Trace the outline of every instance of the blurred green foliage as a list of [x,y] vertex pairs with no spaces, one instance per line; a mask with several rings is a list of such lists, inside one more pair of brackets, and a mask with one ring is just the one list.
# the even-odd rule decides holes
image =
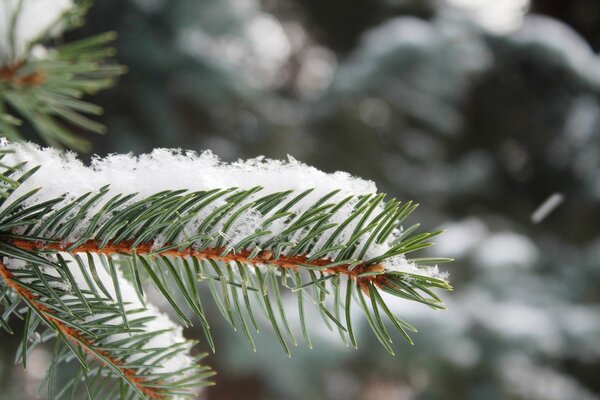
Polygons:
[[[414,347],[403,347],[395,358],[389,356],[366,334],[358,352],[339,345],[329,332],[320,332],[313,351],[298,348],[289,361],[271,335],[259,335],[256,354],[250,351],[241,335],[232,333],[224,324],[214,326],[218,352],[209,361],[220,373],[217,386],[206,391],[206,399],[593,399],[600,398],[600,244],[600,61],[597,55],[600,31],[593,22],[595,0],[533,2],[532,9],[566,20],[571,26],[542,15],[531,15],[513,32],[494,34],[440,1],[364,1],[350,2],[219,1],[103,0],[92,8],[86,26],[67,39],[116,29],[119,59],[130,71],[117,86],[95,98],[106,110],[101,121],[109,127],[108,136],[90,138],[97,153],[147,150],[159,146],[212,149],[226,159],[251,156],[283,157],[288,154],[326,170],[340,169],[375,180],[381,190],[422,203],[415,218],[431,229],[441,224],[449,230],[433,252],[457,258],[450,271],[455,292],[445,297],[450,311],[435,313],[397,303],[395,311],[421,329]],[[0,384],[7,397],[31,377],[4,364]],[[539,223],[531,222],[531,213],[553,193],[561,193],[565,202]],[[11,361],[11,339],[3,336],[2,359]]]

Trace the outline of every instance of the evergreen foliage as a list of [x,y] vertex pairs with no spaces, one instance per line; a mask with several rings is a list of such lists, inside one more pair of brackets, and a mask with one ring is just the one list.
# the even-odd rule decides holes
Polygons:
[[[0,16],[6,24],[6,37],[0,40],[8,42],[0,51],[0,131],[4,137],[19,141],[23,136],[20,128],[24,119],[46,143],[56,147],[65,147],[88,152],[90,148],[88,141],[75,134],[69,126],[85,131],[102,134],[106,131],[103,125],[88,117],[102,114],[102,108],[83,100],[83,96],[95,93],[113,85],[116,77],[123,73],[124,68],[106,60],[114,54],[114,49],[108,46],[115,38],[115,34],[110,32],[53,47],[41,45],[58,32],[75,28],[83,23],[82,19],[89,5],[87,1],[74,5],[67,4],[65,11],[40,26],[36,18],[41,19],[44,13],[52,13],[53,8],[61,7],[59,0],[55,6],[27,0],[10,0],[0,7]],[[18,37],[19,30],[33,30],[39,26],[39,31],[28,37],[23,33]],[[28,14],[28,8],[34,9]]]
[[[192,355],[194,342],[182,338],[181,329],[198,323],[210,348],[215,351],[210,322],[200,295],[207,291],[228,324],[241,331],[255,351],[254,336],[265,321],[272,329],[283,350],[291,356],[290,344],[299,344],[288,314],[296,313],[305,343],[312,348],[305,309],[313,303],[329,330],[336,330],[345,345],[358,346],[353,326],[354,308],[361,311],[380,344],[393,355],[391,326],[411,344],[410,332],[417,332],[413,326],[394,315],[386,303],[389,295],[441,309],[445,308],[435,289],[451,290],[445,276],[438,274],[436,265],[451,259],[406,257],[433,244],[429,241],[441,232],[417,233],[418,224],[404,230],[400,227],[417,206],[411,202],[404,203],[377,193],[355,193],[340,187],[279,190],[258,186],[244,188],[219,185],[203,190],[158,190],[149,194],[111,192],[110,184],[79,195],[36,196],[60,185],[61,175],[49,176],[39,188],[28,184],[44,165],[36,166],[25,156],[29,148],[4,141],[0,148],[0,302],[2,309],[0,327],[12,335],[15,318],[23,320],[24,330],[15,359],[26,367],[28,355],[36,346],[51,341],[55,344],[50,368],[43,384],[49,398],[178,398],[195,396],[199,387],[211,384],[212,370],[198,363],[206,354]],[[101,134],[105,128],[85,116],[99,114],[102,109],[80,99],[84,96],[110,86],[123,69],[105,62],[114,52],[107,46],[115,35],[107,33],[49,49],[40,44],[66,29],[79,25],[88,3],[63,1],[46,20],[40,19],[35,32],[24,36],[19,27],[33,0],[7,1],[0,10],[7,24],[8,45],[0,47],[0,134],[13,142],[22,139],[20,124],[25,119],[47,144],[86,150],[89,144],[71,132],[63,123]],[[147,289],[156,290],[171,307],[180,325],[175,324],[148,303]],[[54,380],[60,363],[76,363],[78,370],[66,386],[58,387]],[[295,299],[294,312],[285,301]]]
[[[147,151],[156,146],[213,149],[229,159],[290,154],[326,170],[345,169],[358,176],[367,176],[392,197],[420,200],[417,219],[425,226],[447,228],[428,255],[447,255],[461,260],[453,278],[461,289],[449,298],[449,312],[439,313],[390,298],[387,306],[419,328],[414,347],[395,348],[400,357],[384,357],[364,318],[352,320],[360,344],[359,351],[342,351],[330,332],[311,323],[319,311],[306,301],[311,340],[317,351],[294,351],[294,359],[287,363],[276,338],[268,333],[253,337],[259,352],[252,355],[250,347],[221,320],[210,298],[205,301],[218,350],[209,363],[219,367],[218,387],[207,391],[204,397],[261,399],[352,398],[382,393],[393,398],[401,388],[417,398],[444,399],[451,393],[457,398],[592,399],[598,394],[600,315],[598,308],[599,267],[598,224],[589,223],[600,219],[600,171],[599,98],[597,71],[598,32],[590,18],[598,17],[596,0],[533,1],[521,27],[498,34],[474,23],[468,14],[447,5],[467,2],[407,0],[401,2],[359,1],[258,2],[220,1],[174,0],[170,1],[106,0],[93,4],[85,28],[71,32],[70,39],[116,29],[119,60],[135,72],[122,77],[115,89],[93,99],[107,111],[96,119],[117,129],[111,135],[95,138],[95,153]],[[240,73],[255,65],[252,59],[230,59],[230,46],[247,51],[244,43],[274,36],[245,31],[243,27],[266,18],[288,32],[293,45],[275,85],[252,93],[242,92]],[[18,338],[2,333],[3,367],[0,385],[13,400],[39,379],[32,362],[26,373],[9,362]],[[540,223],[532,224],[529,215],[556,191],[564,196],[564,203]],[[189,338],[203,338],[200,327],[185,330]],[[47,356],[45,347],[33,352],[31,360]],[[306,74],[321,65],[329,75]],[[316,84],[316,91],[303,91],[305,83]]]
[[[211,370],[195,364],[156,373],[162,362],[189,350],[189,345],[178,341],[169,346],[155,348],[146,344],[164,331],[144,329],[149,317],[142,308],[131,308],[125,298],[121,269],[128,272],[141,305],[146,304],[143,281],[155,286],[168,302],[184,327],[198,321],[212,350],[214,344],[199,292],[206,285],[226,321],[234,328],[240,328],[254,349],[253,331],[259,331],[259,313],[270,323],[284,351],[290,354],[289,344],[298,345],[290,326],[281,288],[292,293],[296,299],[302,332],[307,345],[312,346],[304,315],[306,303],[315,303],[328,327],[337,329],[344,343],[358,346],[352,327],[352,303],[362,311],[384,349],[394,355],[386,319],[412,344],[408,332],[416,329],[390,312],[381,291],[437,309],[444,307],[441,300],[431,289],[451,289],[447,282],[423,268],[423,273],[401,271],[388,261],[431,245],[430,239],[441,232],[413,234],[416,226],[401,232],[396,229],[417,206],[375,194],[345,197],[342,201],[330,201],[340,191],[335,189],[299,212],[293,207],[312,191],[263,193],[262,187],[247,189],[230,188],[202,191],[170,190],[139,198],[134,192],[107,196],[108,186],[76,198],[61,197],[35,202],[28,201],[42,188],[29,191],[15,198],[11,195],[38,170],[25,162],[15,165],[4,165],[0,221],[0,253],[5,257],[0,269],[2,278],[3,328],[10,331],[9,318],[13,314],[25,320],[25,331],[18,357],[25,365],[30,339],[40,325],[48,328],[42,338],[59,338],[52,364],[76,359],[83,367],[71,383],[59,393],[78,393],[83,389],[94,398],[107,395],[129,398],[134,394],[150,398],[164,398],[193,393],[192,388],[206,384]],[[233,242],[227,239],[230,228],[251,214],[260,215],[260,227]],[[386,250],[374,256],[367,256],[369,247],[390,243]],[[416,266],[445,262],[449,259],[414,259]],[[24,148],[7,145],[2,151],[2,158]],[[106,386],[106,378],[117,378],[122,386]],[[184,232],[201,215],[191,237]],[[336,239],[349,230],[351,234],[341,241]],[[342,211],[345,204],[354,204],[349,211]],[[277,228],[272,227],[277,219],[283,223]],[[18,307],[23,301],[29,308]]]

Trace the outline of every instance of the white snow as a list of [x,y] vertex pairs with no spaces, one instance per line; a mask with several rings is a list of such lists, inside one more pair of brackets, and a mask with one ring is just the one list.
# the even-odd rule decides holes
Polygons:
[[531,216],[531,221],[536,224],[541,222],[559,206],[561,205],[564,200],[564,196],[560,193],[554,193],[546,199],[543,203],[538,206]]
[[325,47],[319,46],[313,46],[301,52],[298,56],[300,65],[298,75],[295,82],[296,88],[301,95],[310,99],[314,99],[322,95],[332,82],[337,66],[337,57],[332,51]]
[[524,355],[513,355],[503,359],[498,367],[498,371],[504,382],[508,392],[515,395],[519,398],[524,398],[532,400],[559,400],[568,399],[595,400],[599,398],[587,388],[571,376],[560,371],[541,364],[536,364]]
[[539,15],[531,15],[526,17],[523,24],[520,28],[508,37],[513,42],[522,46],[537,47],[538,51],[542,50],[554,59],[559,60],[596,86],[600,84],[599,59],[587,42],[573,29],[565,23],[552,18]]
[[[143,324],[144,328],[144,333],[166,329],[170,330],[152,338],[145,346],[145,348],[167,348],[186,341],[183,335],[181,326],[175,323],[165,314],[147,301],[145,307],[140,301],[131,283],[123,277],[119,270],[117,270],[118,281],[121,294],[124,302],[129,303],[125,307],[126,310],[131,310],[145,308],[143,312],[135,314],[130,317],[135,319],[150,316],[155,318]],[[180,352],[171,357],[161,361],[160,366],[153,370],[153,373],[163,373],[179,370],[196,364],[189,354],[190,344],[185,344],[188,351]],[[116,292],[111,278],[107,270],[101,267],[101,263],[96,255],[95,260],[97,266],[98,276],[113,299],[116,299]],[[74,276],[76,281],[81,288],[88,289],[87,285],[81,273],[74,260],[71,259],[70,269]],[[108,343],[121,339],[128,334],[115,335],[107,340]],[[112,322],[119,324],[123,322],[120,317]],[[132,362],[141,356],[128,358],[128,362]],[[69,261],[69,257],[65,256],[65,260]],[[93,317],[98,318],[98,314]]]
[[486,267],[497,268],[502,267],[511,266],[524,267],[522,268],[532,267],[539,258],[539,252],[535,244],[526,236],[510,231],[502,231],[490,235],[485,239],[476,252],[476,258],[480,264]]
[[[180,50],[195,58],[231,72],[234,77],[250,87],[261,90],[275,88],[286,79],[286,66],[294,49],[285,24],[271,14],[261,11],[260,3],[255,0],[223,0],[206,9],[213,19],[208,23],[182,24],[176,35],[176,44]],[[210,28],[217,21],[222,21],[223,26],[219,29]]]
[[291,157],[286,161],[270,160],[260,157],[230,164],[222,163],[216,155],[209,151],[198,154],[194,152],[168,149],[156,149],[150,153],[137,156],[130,154],[113,154],[103,158],[95,157],[89,167],[79,160],[73,152],[64,153],[51,148],[41,148],[32,144],[9,144],[17,153],[5,158],[6,162],[28,161],[32,165],[42,165],[41,169],[23,185],[19,189],[15,194],[23,193],[36,187],[44,187],[43,191],[31,201],[36,202],[56,197],[68,192],[73,197],[96,190],[105,185],[111,185],[111,193],[139,193],[140,197],[145,197],[160,191],[167,190],[187,189],[191,191],[235,187],[246,189],[261,185],[264,189],[262,195],[287,190],[301,191],[311,188],[316,189],[299,204],[305,205],[318,199],[336,188],[340,188],[342,192],[335,197],[342,198],[350,194],[357,195],[377,192],[373,182],[356,178],[344,172],[328,174],[300,162]]
[[529,6],[529,0],[448,0],[448,3],[466,13],[475,21],[483,27],[491,31],[502,33],[516,29],[522,24],[523,18]]
[[0,5],[0,66],[9,66],[17,63],[27,58],[31,46],[47,35],[57,35],[61,33],[61,19],[74,5],[72,0],[1,0]]
[[478,247],[483,239],[488,235],[488,227],[479,219],[471,217],[463,220],[447,223],[441,227],[447,231],[443,235],[439,236],[436,241],[436,249],[438,254],[450,257],[463,257]]
[[[199,153],[177,150],[157,149],[150,153],[138,156],[113,154],[103,158],[95,157],[89,167],[77,159],[75,153],[63,153],[50,148],[41,148],[32,144],[6,144],[16,151],[2,161],[9,165],[27,160],[29,167],[41,165],[41,169],[17,189],[11,197],[14,199],[35,188],[44,188],[28,200],[28,204],[34,204],[66,194],[67,199],[73,199],[89,192],[96,192],[105,185],[111,185],[105,200],[117,194],[140,193],[131,202],[164,190],[186,189],[192,191],[237,187],[243,189],[262,185],[262,189],[250,199],[255,199],[275,192],[294,190],[288,200],[308,189],[315,189],[290,210],[300,215],[325,195],[336,189],[341,190],[328,201],[338,202],[350,195],[356,196],[376,193],[376,185],[372,182],[354,177],[345,172],[325,173],[289,157],[287,161],[268,160],[262,157],[228,164],[222,162],[210,151]],[[230,228],[225,236],[225,245],[234,245],[254,231],[265,217],[250,213],[246,218],[239,218]],[[429,276],[439,276],[437,268],[417,268],[400,255],[386,261],[383,266],[389,270],[409,272]],[[179,244],[191,234],[206,215],[223,203],[215,202],[208,206],[193,220],[188,223],[184,232],[174,241]],[[258,246],[283,230],[285,226],[281,219],[267,226],[272,233],[257,240],[254,244]],[[333,216],[329,221],[336,223],[346,220],[352,211],[354,202],[350,202]],[[391,247],[392,236],[387,243],[370,247],[366,254],[367,259],[380,255]],[[358,222],[356,218],[344,230],[334,244],[349,240]],[[367,222],[376,217],[383,209],[381,205],[373,211]],[[220,232],[224,220],[212,229],[214,233]],[[299,234],[292,236],[292,241],[299,239]],[[77,232],[81,232],[86,226],[79,226]],[[358,249],[362,249],[363,242],[358,242]],[[322,236],[320,245],[325,241]]]

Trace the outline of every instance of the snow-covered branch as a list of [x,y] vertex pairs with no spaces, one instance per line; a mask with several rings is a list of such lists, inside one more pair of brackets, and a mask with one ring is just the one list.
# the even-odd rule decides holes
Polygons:
[[1,0],[0,5],[0,135],[14,141],[22,140],[22,133],[18,127],[26,120],[47,144],[57,147],[63,146],[83,151],[89,150],[89,143],[70,132],[68,125],[72,125],[89,132],[104,133],[104,126],[90,119],[88,115],[99,115],[103,109],[82,99],[84,95],[93,94],[112,85],[116,77],[124,72],[121,66],[108,64],[106,59],[114,54],[114,49],[106,46],[115,39],[115,34],[110,32],[83,39],[70,43],[54,46],[49,39],[60,36],[64,32],[81,24],[82,17],[90,4],[85,1],[63,0]]
[[[113,261],[96,256],[87,259],[62,253],[55,259],[51,258],[42,266],[28,262],[26,257],[6,257],[0,264],[0,275],[4,284],[26,302],[35,315],[27,317],[24,344],[38,333],[31,319],[36,318],[46,323],[76,354],[84,369],[93,369],[93,363],[98,364],[95,374],[120,379],[128,386],[124,392],[151,398],[179,398],[177,394],[195,394],[196,388],[206,384],[205,379],[213,374],[208,368],[197,365],[199,357],[192,357],[190,351],[193,344],[182,336],[182,327],[171,321],[169,317],[147,302],[113,265]],[[89,392],[101,394],[106,389],[105,384],[93,385],[75,378],[67,389],[74,392],[83,384]],[[93,263],[110,264],[109,268],[94,268]],[[188,385],[183,389],[178,386],[178,381],[186,381]],[[25,344],[22,357],[25,363],[28,351]],[[54,362],[70,360],[58,358]],[[113,397],[104,393],[107,399]]]
[[[311,345],[305,318],[305,304],[313,303],[331,329],[336,328],[345,343],[358,346],[352,326],[352,302],[357,303],[382,346],[393,355],[392,340],[384,322],[385,316],[404,338],[411,342],[408,332],[416,329],[390,312],[381,291],[437,309],[445,307],[432,289],[451,289],[444,274],[438,271],[437,264],[449,259],[409,259],[408,254],[431,245],[430,239],[439,233],[415,233],[418,224],[404,230],[400,225],[417,206],[378,195],[374,184],[341,172],[327,174],[290,158],[286,163],[262,158],[226,164],[209,152],[201,153],[159,149],[145,156],[111,155],[86,166],[71,153],[6,142],[0,146],[0,157],[5,170],[0,176],[0,254],[8,260],[5,281],[53,329],[66,335],[66,343],[76,342],[101,361],[142,396],[150,395],[158,380],[166,397],[181,389],[205,384],[210,373],[193,363],[180,329],[145,301],[144,293],[150,284],[164,297],[185,327],[193,324],[189,311],[195,315],[211,348],[215,349],[209,322],[200,299],[200,288],[207,286],[222,316],[234,327],[240,326],[250,344],[254,347],[252,330],[258,330],[256,307],[272,326],[283,349],[290,354],[289,342],[298,343],[289,325],[281,288],[296,296],[301,329],[306,342]],[[70,307],[89,314],[77,322]],[[99,340],[95,339],[100,320],[104,329]],[[131,284],[122,277],[121,270],[129,274]],[[117,349],[119,358],[104,352]],[[89,306],[100,300],[99,309]]]
[[[270,232],[247,243],[245,249],[259,248],[263,250],[289,228],[290,223],[311,212],[324,199],[323,205],[340,205],[339,210],[326,216],[332,232],[335,227],[341,228],[329,247],[339,246],[349,242],[357,232],[357,225],[364,229],[380,221],[388,203],[377,197],[375,184],[342,172],[328,174],[306,165],[290,157],[287,162],[258,158],[229,164],[223,163],[211,151],[199,154],[179,150],[159,149],[141,156],[125,155],[110,155],[105,158],[95,158],[89,168],[77,159],[74,153],[62,153],[50,148],[40,148],[31,144],[13,144],[14,152],[5,158],[10,165],[25,162],[29,165],[41,165],[40,169],[16,190],[11,198],[17,198],[35,188],[44,188],[24,201],[23,205],[28,206],[64,196],[67,203],[89,193],[99,193],[102,188],[105,199],[118,195],[136,194],[120,204],[121,209],[133,205],[138,201],[164,191],[185,190],[189,194],[220,189],[223,195],[201,208],[186,223],[167,245],[180,245],[184,243],[191,247],[200,247],[201,240],[205,248],[234,246],[263,228]],[[263,213],[250,206],[232,221],[225,218],[218,220],[204,233],[215,238],[207,243],[205,239],[190,241],[207,217],[228,204],[224,193],[231,188],[236,189],[230,194],[244,192],[248,194],[240,206],[251,204],[266,196],[281,194],[280,206]],[[382,265],[389,271],[413,273],[444,279],[435,266],[417,267],[401,253],[384,259]],[[361,258],[367,260],[386,254],[404,234],[400,226],[390,225],[389,235],[385,241],[370,243]],[[69,234],[61,240],[75,243],[90,224],[84,217]],[[330,236],[322,234],[313,239],[312,252],[302,253],[309,258],[323,249]],[[296,230],[287,237],[290,248],[304,239],[308,228]],[[369,212],[365,209],[361,216],[348,221],[359,206],[363,206],[366,198],[373,200]],[[352,255],[359,256],[359,248],[368,243],[370,228],[356,241],[357,249]],[[319,254],[321,259],[332,259],[339,254],[339,248]],[[155,249],[164,245],[165,236],[158,234],[152,237]],[[97,202],[86,211],[92,215],[103,207],[103,202]],[[277,218],[277,212],[289,213]],[[293,204],[286,203],[282,199],[293,200]],[[65,206],[59,202],[54,209]],[[132,239],[133,234],[122,239]],[[75,213],[78,208],[74,207],[71,213]]]

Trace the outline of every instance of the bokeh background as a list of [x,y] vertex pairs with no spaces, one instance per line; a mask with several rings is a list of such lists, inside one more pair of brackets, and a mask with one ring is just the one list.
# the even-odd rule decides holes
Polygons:
[[[348,348],[316,321],[313,325],[314,351],[300,346],[289,360],[270,332],[257,336],[258,352],[253,354],[242,335],[233,333],[212,309],[217,352],[207,360],[218,372],[217,385],[200,394],[202,400],[301,400],[506,399],[559,400],[600,398],[600,77],[600,1],[594,0],[283,0],[96,0],[85,27],[67,35],[67,40],[109,30],[118,31],[118,61],[130,69],[116,87],[93,98],[107,110],[101,119],[109,128],[108,136],[89,136],[95,153],[144,152],[156,147],[179,147],[196,150],[211,149],[227,161],[261,155],[283,159],[287,154],[327,171],[344,170],[376,182],[380,190],[402,199],[413,199],[422,204],[411,219],[428,229],[447,228],[431,254],[456,258],[447,268],[456,291],[444,295],[449,311],[437,312],[398,300],[393,310],[419,328],[414,347],[397,340],[397,357],[388,356],[365,325],[360,335],[358,351]],[[45,398],[36,392],[50,356],[41,349],[32,354],[26,371],[11,365],[19,338],[0,334],[0,398],[13,400]],[[531,218],[537,208],[550,196],[563,202],[544,218]],[[202,337],[189,329],[188,337]]]

